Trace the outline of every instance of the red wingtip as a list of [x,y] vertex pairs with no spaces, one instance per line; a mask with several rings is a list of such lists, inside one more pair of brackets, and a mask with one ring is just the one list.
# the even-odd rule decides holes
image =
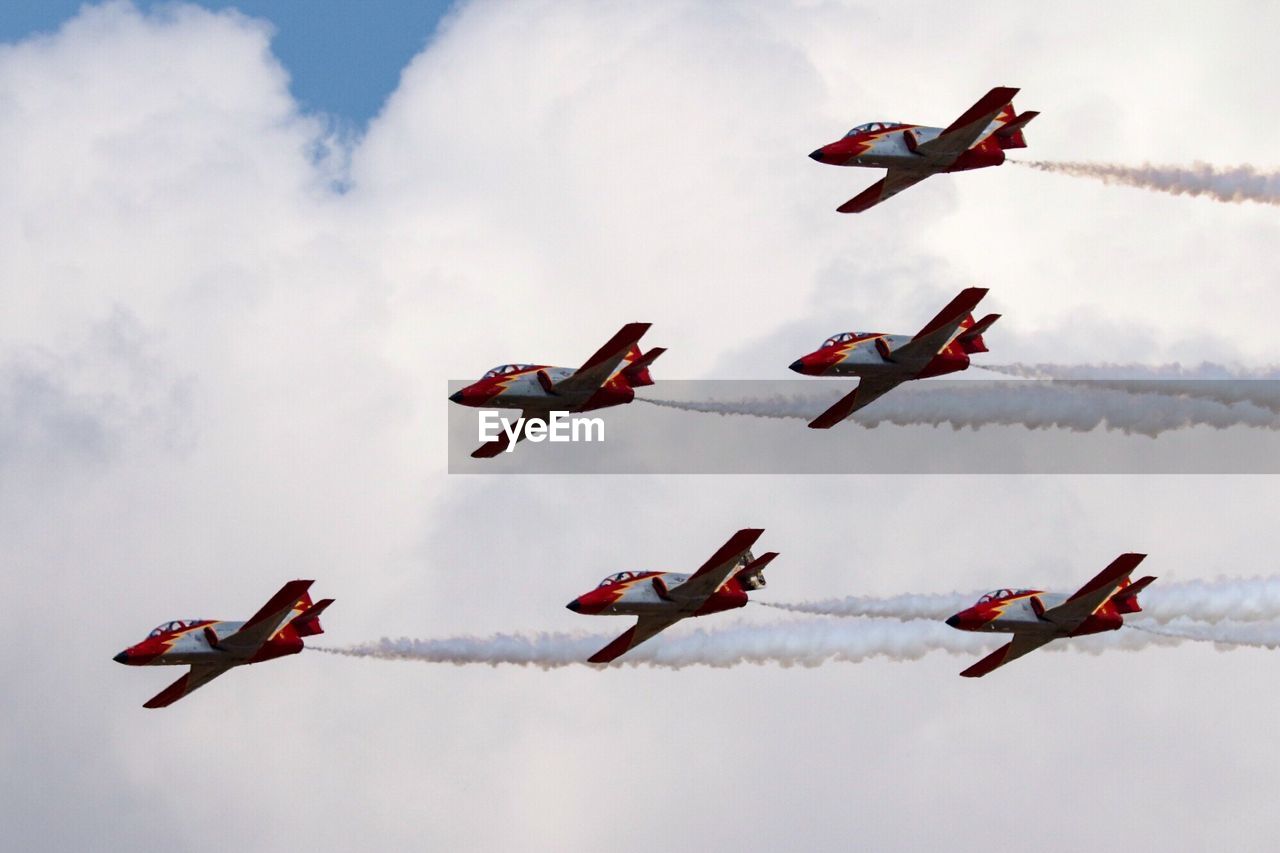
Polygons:
[[1019,92],[1019,88],[1007,87],[996,87],[991,90],[943,131],[944,135],[970,124],[1008,104]]
[[469,455],[473,458],[482,459],[495,457],[499,454],[504,452],[510,443],[510,440],[506,433],[502,433],[497,439],[487,442],[479,447]]
[[881,179],[836,209],[841,213],[856,213],[863,212],[880,202],[885,184],[885,179]]
[[1000,666],[1004,661],[1007,653],[1013,644],[1009,643],[1001,647],[969,667],[959,674],[963,677],[975,678],[984,676]]
[[609,663],[628,651],[631,647],[631,642],[636,630],[633,626],[587,660],[591,663]]

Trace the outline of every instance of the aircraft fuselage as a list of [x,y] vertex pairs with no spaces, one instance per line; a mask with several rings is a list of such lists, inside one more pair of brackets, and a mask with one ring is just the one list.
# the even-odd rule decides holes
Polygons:
[[736,577],[730,579],[718,590],[704,600],[689,602],[670,597],[667,591],[675,588],[689,579],[689,574],[666,572],[634,572],[632,577],[616,581],[603,583],[595,589],[576,598],[567,606],[573,611],[588,615],[629,615],[640,616],[674,614],[689,616],[700,616],[745,606],[748,602],[747,592]]
[[303,647],[302,637],[287,627],[279,632],[251,654],[246,655],[218,648],[210,642],[217,643],[218,639],[230,637],[244,625],[243,621],[189,620],[185,627],[150,637],[126,649],[115,657],[115,661],[129,665],[194,665],[236,663],[254,663],[300,652]]
[[950,617],[945,624],[965,631],[1020,634],[1045,634],[1064,637],[1085,635],[1120,629],[1123,624],[1123,616],[1109,600],[1073,630],[1068,631],[1039,615],[1036,605],[1038,601],[1041,613],[1067,602],[1069,595],[1027,590],[990,602],[977,604]]

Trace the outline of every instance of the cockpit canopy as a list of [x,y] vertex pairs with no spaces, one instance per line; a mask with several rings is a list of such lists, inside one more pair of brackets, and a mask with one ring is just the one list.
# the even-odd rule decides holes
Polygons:
[[624,571],[609,576],[602,580],[598,587],[603,587],[612,585],[637,578],[643,574],[642,572],[630,571]]
[[523,364],[509,364],[496,367],[486,372],[482,378],[486,379],[522,372],[532,369],[535,365]]
[[205,620],[191,619],[189,620],[175,620],[159,625],[148,634],[148,638],[156,637],[165,634],[187,629]]
[[846,138],[864,133],[891,129],[903,126],[901,122],[869,122],[853,128],[846,134]]
[[977,603],[982,604],[1017,596],[1028,594],[1033,590],[1005,588],[989,592],[980,597]]
[[864,337],[869,333],[861,332],[846,332],[832,336],[824,341],[821,348],[823,349],[852,341],[858,338]]

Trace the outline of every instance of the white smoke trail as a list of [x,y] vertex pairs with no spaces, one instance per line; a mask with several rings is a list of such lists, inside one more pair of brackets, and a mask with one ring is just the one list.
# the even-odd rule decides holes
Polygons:
[[[1246,578],[1221,578],[1217,580],[1170,583],[1157,581],[1139,594],[1143,622],[1168,623],[1186,620],[1210,624],[1228,621],[1246,623],[1280,620],[1280,576]],[[773,608],[816,615],[909,620],[941,620],[972,605],[978,598],[978,593],[950,593],[946,594],[912,594],[884,597],[855,596],[800,603],[760,603]]]
[[1179,363],[1152,365],[1129,363],[1108,363],[1065,365],[1044,363],[974,364],[973,367],[1005,375],[1028,379],[1061,380],[1067,379],[1080,380],[1186,380],[1190,381],[1221,380],[1280,380],[1280,367],[1272,366],[1258,368],[1202,362],[1197,365],[1183,365]]
[[1219,365],[1206,362],[1198,366],[1184,367],[1178,364],[1154,366],[1129,364],[1066,365],[1033,364],[982,365],[981,369],[1005,375],[1028,379],[1049,380],[1064,385],[1119,391],[1131,394],[1152,394],[1209,400],[1228,406],[1246,402],[1280,415],[1280,381],[1280,368],[1249,368]]
[[[926,388],[901,387],[851,416],[850,421],[871,429],[879,424],[949,426],[957,429],[1014,425],[1034,429],[1061,429],[1084,433],[1100,428],[1153,437],[1165,432],[1203,425],[1218,429],[1239,426],[1271,430],[1280,429],[1280,417],[1267,407],[1248,401],[1226,402],[1183,395],[1135,394],[1123,389],[1050,382],[951,382],[940,384],[922,383]],[[636,398],[652,405],[697,412],[770,418],[812,419],[835,400],[835,396],[773,394],[732,400],[679,400]]]
[[1229,168],[1216,167],[1199,161],[1189,167],[1161,166],[1148,163],[1137,167],[1103,163],[1032,161],[1018,160],[1013,162],[1036,170],[1097,179],[1109,184],[1116,184],[1148,189],[1179,195],[1204,196],[1223,202],[1251,201],[1271,205],[1280,204],[1280,173],[1261,172],[1248,165]]
[[[686,632],[676,628],[640,646],[610,665],[675,669],[696,666],[725,668],[746,664],[815,667],[830,662],[860,662],[877,658],[895,661],[915,660],[937,650],[963,656],[978,656],[1009,638],[960,632],[933,620],[904,623],[881,620],[805,620],[766,624],[739,624],[711,630],[697,629]],[[588,657],[613,639],[613,635],[538,633],[428,639],[386,639],[368,644],[345,647],[317,647],[321,652],[359,657],[464,665],[517,665],[551,669],[584,664]],[[1182,638],[1120,631],[1072,639],[1070,643],[1052,644],[1049,648],[1075,649],[1095,654],[1112,649],[1135,650],[1154,645],[1177,645]]]
[[1213,643],[1220,647],[1248,647],[1272,650],[1280,647],[1280,625],[1274,622],[1256,623],[1223,622],[1216,625],[1207,625],[1186,620],[1155,626],[1143,623],[1134,623],[1130,627],[1149,635],[1171,639]]
[[981,594],[948,593],[944,594],[907,594],[887,597],[853,596],[795,603],[758,601],[760,605],[786,611],[826,616],[891,619],[902,621],[923,620],[943,620],[955,613],[972,605]]

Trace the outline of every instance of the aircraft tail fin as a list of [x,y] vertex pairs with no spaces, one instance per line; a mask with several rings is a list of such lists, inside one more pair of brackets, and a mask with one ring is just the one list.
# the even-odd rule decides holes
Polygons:
[[965,320],[961,322],[960,327],[963,331],[957,338],[957,342],[965,353],[969,354],[989,352],[982,338],[983,333],[988,330],[1001,315],[997,314],[988,314],[978,321],[974,321],[972,313],[970,313]]
[[994,134],[996,140],[1002,149],[1027,148],[1023,128],[1040,113],[1036,111],[1028,111],[1015,115],[1011,103],[1007,107],[1009,115],[1008,122]]
[[748,550],[744,566],[734,575],[744,590],[753,590],[763,588],[767,585],[762,573],[764,568],[774,559],[778,556],[778,552],[768,552],[755,559]]
[[1112,599],[1117,611],[1123,614],[1140,612],[1141,608],[1136,595],[1157,579],[1153,576],[1146,576],[1137,581],[1124,585],[1113,595]]
[[310,606],[291,621],[290,625],[300,638],[325,633],[319,619],[320,614],[335,601],[331,598],[322,600]]
[[628,365],[620,372],[623,378],[632,388],[653,385],[654,381],[651,376],[648,367],[667,350],[661,347],[656,347],[642,354],[638,346],[633,344],[627,357]]

